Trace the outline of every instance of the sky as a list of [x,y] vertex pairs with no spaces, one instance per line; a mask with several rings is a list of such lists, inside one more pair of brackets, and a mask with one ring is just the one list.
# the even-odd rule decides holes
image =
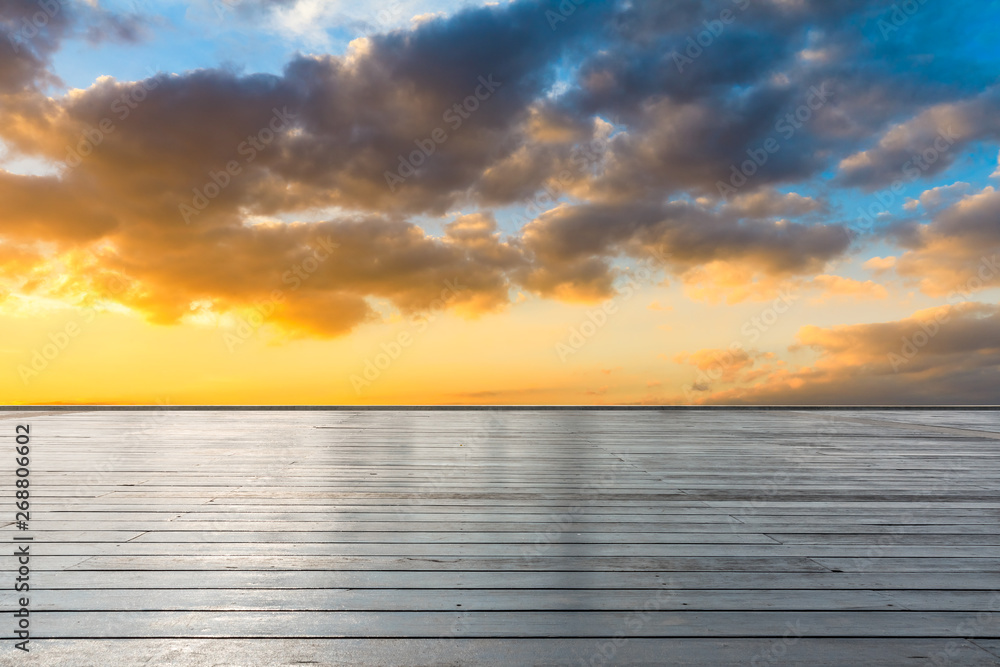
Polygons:
[[1000,1],[765,0],[521,0],[494,2],[398,0],[362,4],[314,0],[0,0],[0,402],[21,404],[1000,404]]

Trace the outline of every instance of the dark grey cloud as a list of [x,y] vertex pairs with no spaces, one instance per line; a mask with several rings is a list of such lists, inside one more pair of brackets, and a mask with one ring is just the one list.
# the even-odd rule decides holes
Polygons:
[[60,82],[49,70],[52,55],[70,38],[83,38],[93,46],[107,42],[136,43],[148,36],[152,18],[135,13],[119,14],[86,3],[67,0],[0,0],[0,95],[36,91],[39,87]]
[[151,17],[136,13],[118,14],[96,7],[89,10],[84,31],[85,38],[92,45],[107,43],[136,44],[152,36],[151,28],[157,21]]
[[804,225],[788,222],[777,224],[770,218],[746,217],[738,205],[718,212],[682,201],[664,205],[630,204],[599,204],[561,207],[547,213],[525,227],[522,242],[532,261],[531,267],[522,269],[521,282],[540,292],[551,295],[571,291],[573,285],[580,285],[584,296],[610,296],[614,274],[611,261],[618,256],[629,256],[661,262],[666,259],[665,270],[679,273],[696,266],[721,261],[751,264],[764,273],[778,276],[819,272],[826,262],[838,256],[848,248],[849,238],[844,228],[836,225]]
[[896,267],[897,273],[907,279],[918,282],[926,293],[936,296],[947,296],[951,301],[968,299],[969,295],[983,289],[1000,285],[1000,193],[991,186],[977,193],[967,195],[942,210],[934,212],[930,223],[922,225],[912,224],[895,231],[908,250],[901,255]]
[[1000,86],[994,86],[977,96],[956,102],[937,104],[922,110],[911,118],[888,129],[875,146],[846,157],[840,164],[839,180],[843,185],[858,186],[871,191],[896,182],[906,182],[940,173],[953,163],[970,143],[982,140],[997,141],[1000,137]]
[[917,405],[966,404],[996,404],[1000,371],[1000,309],[996,305],[969,302],[917,312],[908,318],[891,322],[842,326],[832,328],[804,327],[798,334],[799,345],[820,353],[815,364],[797,369],[775,370],[765,375],[732,378],[737,386],[697,398],[699,402],[726,404],[839,405],[882,404]]
[[[906,121],[925,108],[937,104],[962,104],[979,93],[987,82],[985,70],[970,61],[961,66],[948,37],[940,33],[928,40],[886,40],[875,27],[894,10],[892,2],[725,2],[702,3],[629,2],[606,28],[606,47],[598,50],[577,68],[574,83],[557,102],[583,116],[617,117],[630,131],[616,140],[616,166],[595,182],[601,196],[632,198],[682,190],[714,194],[718,180],[725,182],[733,165],[738,165],[770,138],[776,139],[781,147],[744,187],[754,189],[810,179],[870,144],[870,138]],[[793,132],[781,121],[808,101],[810,89],[830,89],[830,99]],[[926,6],[906,23],[917,35],[938,24],[959,22],[944,9]],[[956,12],[968,11],[968,20],[977,20],[972,7],[964,7]],[[858,173],[856,181],[868,183],[866,173]]]
[[0,0],[0,95],[14,93],[33,88],[39,83],[55,79],[45,70],[52,55],[58,48],[62,40],[74,26],[72,6],[59,0],[47,0],[40,3],[29,0]]
[[[503,306],[513,285],[557,298],[594,300],[614,293],[617,259],[669,257],[667,270],[680,273],[716,262],[747,265],[772,277],[815,273],[847,251],[849,235],[817,200],[779,193],[777,187],[802,184],[840,165],[843,185],[877,185],[899,158],[949,119],[964,128],[956,147],[980,140],[996,141],[995,87],[984,91],[984,74],[947,72],[962,60],[946,35],[930,42],[883,39],[871,31],[891,2],[730,2],[583,2],[557,23],[550,19],[560,2],[524,0],[430,19],[410,29],[371,35],[346,55],[296,55],[279,75],[249,75],[213,68],[128,82],[106,79],[61,98],[42,93],[52,56],[68,36],[128,42],[143,38],[143,18],[83,9],[56,12],[33,40],[0,56],[0,135],[18,151],[68,163],[60,177],[0,177],[0,200],[17,209],[0,227],[0,233],[21,243],[40,238],[64,247],[112,238],[118,253],[103,258],[101,268],[136,284],[132,304],[162,321],[177,320],[193,300],[214,300],[233,309],[261,294],[322,231],[344,248],[287,307],[291,320],[327,336],[342,332],[372,316],[367,297],[386,298],[407,313],[429,308],[442,281],[454,274],[468,285],[469,302],[481,311]],[[502,239],[487,209],[536,201],[543,187],[572,202],[535,218],[511,239]],[[778,148],[724,202],[717,186],[771,141]],[[412,222],[419,215],[441,216],[458,208],[480,210],[479,217],[456,217],[442,238],[431,238]],[[326,207],[341,210],[327,222],[278,228],[250,222],[303,217]],[[37,4],[2,0],[6,38]],[[945,11],[927,6],[907,24],[919,35]],[[680,68],[674,55],[707,30],[711,39]],[[247,1],[232,7],[243,18],[266,16],[274,4]],[[941,237],[977,235],[945,216],[935,229]],[[935,241],[913,227],[907,234],[913,248],[929,248]],[[306,314],[313,307],[345,315],[311,322]],[[227,256],[247,256],[246,271]]]

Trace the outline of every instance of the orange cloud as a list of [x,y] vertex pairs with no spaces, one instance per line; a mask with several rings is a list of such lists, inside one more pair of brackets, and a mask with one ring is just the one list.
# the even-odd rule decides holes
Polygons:
[[900,256],[896,266],[897,274],[918,282],[922,291],[931,296],[948,297],[951,302],[964,299],[970,294],[988,287],[1000,286],[1000,228],[995,224],[1000,215],[1000,191],[987,187],[979,193],[967,196],[940,212],[929,225],[924,225],[913,229],[908,242],[915,247]]
[[808,281],[807,287],[820,290],[821,294],[810,301],[814,303],[822,303],[832,299],[887,299],[888,293],[885,287],[873,281],[859,281],[841,276],[822,274]]
[[765,375],[753,377],[745,373],[746,361],[731,365],[734,370],[725,377],[736,386],[712,392],[699,386],[702,393],[692,399],[702,403],[802,404],[978,404],[994,402],[995,375],[1000,369],[1000,307],[975,302],[918,311],[908,318],[891,322],[831,327],[806,326],[800,329],[794,349],[810,348],[819,356],[813,364],[793,369],[776,368]]

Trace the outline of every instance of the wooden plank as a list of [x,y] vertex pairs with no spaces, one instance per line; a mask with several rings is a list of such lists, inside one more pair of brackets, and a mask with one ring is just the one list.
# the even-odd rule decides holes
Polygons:
[[[898,524],[845,524],[814,522],[798,524],[746,524],[737,521],[724,524],[712,524],[673,522],[640,522],[624,524],[598,521],[562,521],[507,523],[502,521],[478,522],[410,522],[401,517],[399,521],[388,522],[288,521],[135,521],[121,520],[102,524],[102,528],[123,532],[168,531],[213,532],[272,532],[276,533],[305,532],[332,534],[344,532],[404,532],[411,530],[418,532],[523,532],[528,527],[537,535],[548,533],[602,533],[615,532],[621,535],[667,531],[677,534],[717,534],[723,531],[763,535],[788,532],[793,529],[810,534],[868,534],[872,544],[878,544],[878,538],[893,534],[890,529]],[[905,526],[905,534],[924,534],[997,535],[997,527],[990,524],[919,524]],[[34,519],[31,525],[42,531],[59,531],[78,532],[94,524],[90,522]],[[12,524],[7,524],[2,532],[13,533]]]
[[[203,637],[430,637],[446,635],[452,627],[459,626],[463,637],[608,637],[628,626],[630,619],[637,619],[639,611],[549,612],[415,611],[393,612],[199,612],[70,612],[37,612],[33,625],[38,638]],[[976,623],[976,612],[860,611],[792,612],[757,611],[753,613],[717,611],[643,611],[645,622],[630,628],[633,637],[776,637],[796,626],[811,637],[955,637],[955,628]],[[0,629],[3,639],[10,640],[9,630]]]
[[140,564],[147,557],[256,556],[298,557],[411,556],[459,558],[496,557],[533,558],[539,556],[577,557],[728,558],[788,557],[822,559],[826,557],[847,558],[864,567],[869,559],[896,558],[988,558],[997,556],[998,550],[996,546],[901,546],[890,544],[844,546],[734,544],[630,544],[626,538],[619,542],[601,543],[576,543],[574,535],[566,535],[553,542],[528,541],[519,543],[492,543],[488,542],[456,543],[447,542],[425,543],[387,541],[359,543],[283,543],[279,546],[269,542],[229,543],[222,548],[218,543],[192,542],[183,543],[145,542],[105,543],[86,542],[34,543],[33,548],[38,565],[47,569],[48,559],[61,556],[111,556],[135,558]]
[[[651,596],[649,590],[626,590],[622,591],[557,589],[529,590],[492,589],[462,590],[440,589],[322,589],[305,590],[255,589],[216,590],[208,597],[202,589],[174,589],[137,592],[132,590],[33,591],[33,609],[39,611],[174,611],[193,610],[235,611],[283,610],[292,611],[510,611],[514,610],[545,611],[601,610],[626,611],[641,609]],[[696,590],[682,592],[672,591],[661,599],[661,610],[743,610],[750,604],[760,609],[796,611],[808,610],[901,609],[898,602],[884,594],[866,590],[831,590],[819,595],[814,591]],[[933,610],[966,610],[980,603],[988,603],[988,594],[980,592],[966,593],[966,597],[955,597],[956,593],[949,592]],[[934,594],[927,592],[924,599],[935,600]]]
[[[217,646],[239,665],[253,657],[349,664],[495,664],[501,654],[507,664],[663,664],[664,654],[682,664],[994,664],[996,628],[972,626],[1000,610],[1000,487],[1000,411],[731,412],[521,411],[497,413],[416,411],[200,412],[91,412],[33,416],[33,627],[43,636],[118,636],[98,649],[70,640],[39,640],[39,646],[68,664],[122,664],[195,661],[194,647]],[[658,609],[632,633],[630,615],[653,600]],[[185,639],[171,645],[169,637],[234,636],[269,636],[263,641]],[[597,647],[620,631],[628,638],[609,659]],[[788,642],[789,623],[802,623],[802,635]],[[14,591],[3,590],[0,605],[14,606]],[[9,521],[0,521],[5,540],[15,532]],[[58,657],[71,646],[82,652],[70,659]],[[165,637],[132,642],[122,636]]]
[[[817,572],[830,569],[809,558],[793,557],[665,557],[661,558],[621,556],[601,557],[579,556],[484,557],[382,556],[306,556],[288,555],[266,556],[231,556],[212,554],[192,558],[181,556],[91,556],[80,566],[66,564],[79,561],[75,556],[50,556],[41,561],[51,568],[100,571],[155,570],[221,570],[229,568],[264,570],[274,569],[321,570],[431,571],[456,569],[474,571],[584,570],[594,572],[608,571],[707,572],[717,571],[736,572]],[[975,565],[964,565],[965,561],[988,561],[992,559],[897,559],[907,571],[965,571]],[[935,561],[922,566],[917,561]]]
[[928,572],[916,577],[910,573],[860,572],[831,573],[827,571],[808,573],[786,572],[612,572],[579,570],[569,571],[413,571],[344,570],[336,571],[259,570],[239,569],[235,570],[186,570],[166,571],[144,570],[103,571],[72,570],[64,571],[38,570],[36,585],[45,590],[102,589],[168,589],[189,588],[212,589],[251,588],[451,588],[455,589],[496,588],[521,589],[566,588],[602,590],[642,589],[720,589],[791,590],[869,589],[876,590],[1000,590],[1000,573]]
[[[559,611],[592,610],[629,611],[642,608],[651,595],[648,589],[605,590],[555,589],[332,589],[217,589],[208,597],[202,588],[136,591],[132,589],[33,590],[31,596],[32,608],[39,611],[149,611],[218,610],[241,611],[281,610],[304,611],[484,611]],[[739,611],[749,608],[777,611],[876,610],[964,611],[986,608],[997,602],[996,593],[985,591],[926,590],[920,591],[845,589],[816,590],[704,589],[671,589],[659,601],[661,610],[686,611]]]
[[[408,543],[430,543],[537,544],[540,538],[539,532],[522,532],[390,531],[337,531],[321,532],[299,531],[201,531],[179,530],[135,531],[96,530],[86,531],[33,531],[36,544],[99,543],[166,543],[173,544],[210,543],[231,544],[236,543],[299,544]],[[588,531],[560,533],[575,543],[684,544],[778,544],[774,539],[758,533],[719,532],[657,532],[629,533]],[[220,528],[232,528],[222,524]]]
[[662,667],[666,658],[670,664],[697,667],[744,667],[751,664],[790,667],[841,667],[858,664],[872,667],[927,666],[944,664],[968,667],[996,667],[997,656],[979,647],[988,643],[981,640],[947,639],[838,639],[805,637],[741,639],[647,639],[625,635],[616,642],[611,639],[474,639],[449,637],[438,639],[188,639],[38,640],[30,655],[22,657],[20,664],[46,665],[167,664],[178,667],[201,667],[207,655],[217,664],[244,665],[315,664],[349,667],[425,667],[432,664],[485,666],[500,665],[631,665],[641,667]]

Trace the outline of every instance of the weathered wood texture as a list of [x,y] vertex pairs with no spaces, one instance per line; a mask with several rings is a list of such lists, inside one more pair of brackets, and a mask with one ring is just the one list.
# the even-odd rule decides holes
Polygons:
[[4,540],[31,535],[32,653],[13,651],[14,557],[0,557],[1,664],[88,665],[454,664],[571,665],[999,665],[1000,654],[1000,411],[586,411],[479,410],[459,411],[83,411],[0,414],[0,425],[10,452],[0,457],[0,488],[13,495],[13,424],[31,423],[31,519],[29,532],[15,530],[13,502],[0,520]]

